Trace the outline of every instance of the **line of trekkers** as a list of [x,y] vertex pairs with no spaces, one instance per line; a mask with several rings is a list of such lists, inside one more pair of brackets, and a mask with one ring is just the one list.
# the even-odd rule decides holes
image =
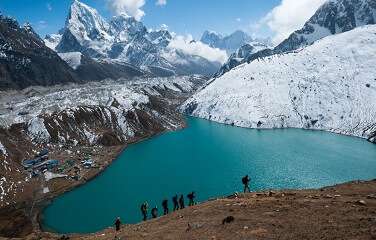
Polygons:
[[[186,208],[185,207],[184,197],[182,193],[179,198],[177,194],[176,195],[172,197],[173,206],[173,211]],[[247,175],[242,178],[242,182],[244,186],[244,193],[249,192],[250,192],[250,188],[249,185],[251,180],[249,176]],[[148,204],[149,203],[145,202],[141,205],[141,212],[143,217],[143,221],[146,221],[148,218]],[[193,206],[195,205],[195,201],[193,200],[197,197],[194,191],[187,195],[187,197],[189,201],[188,206]],[[165,215],[169,214],[168,199],[165,199],[162,201],[163,213]],[[156,205],[155,207],[151,209],[151,217],[153,218],[157,218],[158,216],[158,208]],[[119,217],[118,217],[115,222],[115,226],[116,232],[120,230],[121,221]]]
[[[178,197],[178,195],[176,195],[172,197],[173,207],[173,211],[186,208],[185,207],[185,203],[183,194]],[[146,221],[148,218],[148,204],[149,203],[145,202],[141,205],[141,212],[143,217],[143,221]],[[188,206],[192,206],[196,204],[194,200],[196,197],[195,192],[192,192],[187,195],[187,197],[189,201]],[[169,212],[168,201],[169,203],[168,199],[164,199],[162,202],[163,211],[163,215],[167,215]],[[157,218],[158,216],[158,208],[156,205],[155,207],[151,209],[151,217],[153,218]]]

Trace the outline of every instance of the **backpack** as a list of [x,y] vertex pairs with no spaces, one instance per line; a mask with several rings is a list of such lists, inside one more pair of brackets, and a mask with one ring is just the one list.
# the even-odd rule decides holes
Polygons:
[[141,211],[146,211],[147,209],[147,207],[145,203],[141,205]]
[[248,182],[248,178],[247,177],[243,177],[242,179],[242,183],[245,184],[249,183]]

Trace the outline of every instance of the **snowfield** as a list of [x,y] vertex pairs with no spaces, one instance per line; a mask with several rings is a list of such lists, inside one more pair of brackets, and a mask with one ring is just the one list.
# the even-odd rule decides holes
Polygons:
[[241,65],[217,79],[215,79],[183,104],[182,110],[191,115],[227,124],[251,128],[300,128],[325,130],[343,134],[357,136],[375,141],[376,123],[376,25],[369,25],[344,33],[327,37],[307,47],[288,54],[276,55]]
[[68,53],[58,53],[58,54],[64,61],[68,63],[69,66],[75,70],[81,65],[81,63],[82,53],[78,52],[70,52]]

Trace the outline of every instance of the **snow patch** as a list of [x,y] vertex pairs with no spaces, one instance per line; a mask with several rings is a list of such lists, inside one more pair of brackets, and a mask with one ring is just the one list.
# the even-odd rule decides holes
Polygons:
[[59,43],[61,41],[62,35],[60,34],[50,34],[52,35],[47,35],[45,39],[44,40],[45,45],[51,49],[55,51],[56,47]]
[[46,128],[44,123],[44,119],[40,117],[35,117],[30,120],[28,124],[28,132],[29,136],[34,140],[32,141],[41,142],[46,142],[50,139],[50,135]]
[[43,194],[49,193],[50,191],[48,187],[44,187],[42,191],[43,191]]
[[64,61],[68,63],[69,66],[75,70],[81,65],[81,63],[82,53],[78,52],[69,52],[67,53],[58,53],[58,54]]
[[47,171],[47,172],[44,173],[45,180],[48,182],[49,181],[56,178],[64,178],[68,176],[63,174],[58,174]]
[[5,182],[6,184],[6,179],[7,178],[4,177],[0,178],[0,191],[1,189],[0,194],[0,202],[2,202],[3,201],[5,196],[6,196],[6,192],[4,186]]
[[6,149],[4,145],[0,142],[0,154],[3,154],[4,156],[8,156],[7,150]]

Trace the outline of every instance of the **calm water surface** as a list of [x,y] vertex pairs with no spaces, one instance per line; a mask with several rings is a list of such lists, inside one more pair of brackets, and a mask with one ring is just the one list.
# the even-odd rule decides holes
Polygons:
[[160,203],[166,196],[170,199],[174,194],[187,193],[193,190],[197,192],[198,201],[203,201],[212,197],[225,195],[242,190],[241,177],[248,173],[252,179],[251,190],[291,188],[296,189],[321,187],[358,179],[366,180],[376,178],[376,146],[361,139],[317,131],[308,131],[296,129],[274,130],[255,130],[232,127],[194,118],[188,118],[188,128],[180,131],[168,133],[128,147],[108,169],[93,181],[59,197],[45,209],[43,223],[44,229],[64,233],[86,233],[100,230],[111,225],[118,215],[127,223],[136,223],[141,220],[140,205],[143,201],[149,201],[149,208],[158,205],[161,213]]

